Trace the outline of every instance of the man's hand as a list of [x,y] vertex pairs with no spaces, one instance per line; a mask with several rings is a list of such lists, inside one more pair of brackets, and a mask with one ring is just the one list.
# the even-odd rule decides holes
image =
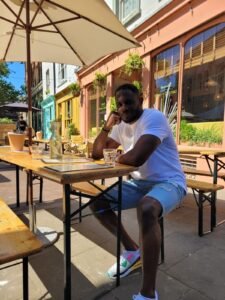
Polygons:
[[107,130],[111,130],[113,126],[120,123],[121,121],[121,119],[118,113],[116,112],[111,112],[104,126],[105,129]]

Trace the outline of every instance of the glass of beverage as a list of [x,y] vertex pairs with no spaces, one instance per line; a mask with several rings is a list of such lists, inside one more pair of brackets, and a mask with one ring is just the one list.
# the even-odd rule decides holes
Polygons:
[[113,167],[115,166],[115,162],[117,155],[117,151],[116,149],[112,149],[108,148],[109,149],[103,149],[103,152],[105,164],[109,165]]
[[30,148],[32,156],[32,159],[40,159],[43,151],[42,147],[39,146],[41,145],[32,145]]

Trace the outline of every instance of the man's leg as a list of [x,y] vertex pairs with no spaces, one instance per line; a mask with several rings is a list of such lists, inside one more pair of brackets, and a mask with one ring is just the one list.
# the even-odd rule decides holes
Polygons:
[[[117,216],[111,208],[110,204],[106,200],[100,199],[98,199],[90,205],[91,210],[92,210],[96,217],[105,228],[109,230],[112,234],[117,235],[117,224],[118,220]],[[124,247],[127,251],[134,251],[138,249],[139,248],[138,246],[125,230],[122,224],[121,225],[121,241]]]
[[160,226],[158,221],[160,215],[162,211],[162,206],[158,201],[151,197],[145,195],[140,201],[138,205],[137,211],[139,226],[141,251],[143,268],[143,278],[142,287],[140,293],[144,296],[150,298],[155,298],[155,287],[157,270],[160,250],[161,240],[161,233]]

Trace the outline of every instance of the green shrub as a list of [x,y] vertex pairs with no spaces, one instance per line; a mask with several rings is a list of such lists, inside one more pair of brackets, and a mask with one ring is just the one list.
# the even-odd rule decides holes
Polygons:
[[0,118],[0,123],[10,124],[14,123],[12,119],[6,118]]
[[69,128],[68,133],[70,138],[71,136],[72,135],[79,135],[80,133],[78,129],[78,128],[75,127],[75,124],[71,123],[68,127]]
[[222,144],[222,135],[218,132],[215,131],[213,125],[211,128],[203,129],[199,129],[186,122],[188,121],[181,121],[180,132],[180,137],[181,141],[185,142],[189,142],[192,144],[204,144],[206,143],[211,144],[215,143],[220,144]]
[[126,73],[129,77],[135,71],[141,70],[144,65],[144,61],[143,60],[138,53],[130,53],[125,61],[124,69],[125,75]]

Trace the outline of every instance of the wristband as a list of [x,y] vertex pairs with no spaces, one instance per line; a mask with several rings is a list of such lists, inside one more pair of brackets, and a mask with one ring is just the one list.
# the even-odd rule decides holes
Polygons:
[[108,133],[110,132],[110,129],[105,129],[107,128],[102,127],[102,131],[104,131]]

